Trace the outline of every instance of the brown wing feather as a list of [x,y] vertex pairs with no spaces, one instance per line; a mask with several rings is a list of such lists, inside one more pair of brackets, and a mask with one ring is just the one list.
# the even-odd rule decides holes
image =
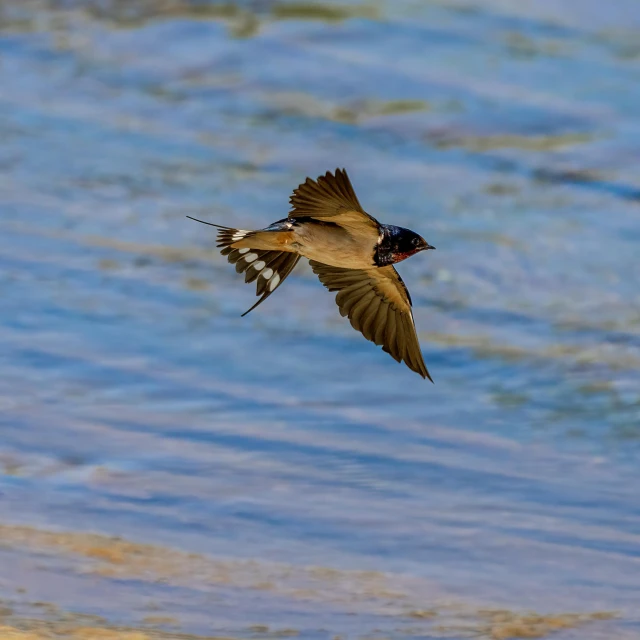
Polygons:
[[404,361],[409,368],[423,377],[433,381],[424,363],[415,328],[411,307],[411,300],[407,289],[399,275],[393,266],[363,270],[353,270],[330,266],[311,260],[310,265],[324,286],[331,291],[338,291],[336,299],[341,315],[348,317],[353,327],[374,343],[383,346],[383,350],[399,362]]
[[361,207],[347,174],[344,169],[336,169],[335,175],[329,172],[315,180],[308,178],[294,190],[290,200],[292,209],[288,217],[293,218],[310,217],[316,219],[333,222],[348,227],[364,227],[378,230],[379,223]]

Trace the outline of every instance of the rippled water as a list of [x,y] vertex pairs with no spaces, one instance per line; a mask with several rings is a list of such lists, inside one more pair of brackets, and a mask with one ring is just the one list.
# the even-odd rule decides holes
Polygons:
[[[640,179],[640,8],[634,0],[553,2],[380,0],[362,3],[71,1],[0,1],[0,595],[16,615],[40,600],[70,611],[104,615],[111,623],[245,637],[299,634],[302,638],[523,636],[495,611],[585,614],[528,631],[582,639],[640,637]],[[279,292],[245,319],[238,316],[254,302],[253,292],[215,250],[214,231],[185,219],[186,214],[242,228],[261,227],[287,214],[289,191],[303,179],[346,166],[364,207],[383,221],[413,228],[439,249],[399,265],[412,297],[425,360],[437,384],[426,383],[355,333],[339,315],[332,299],[302,262]]]

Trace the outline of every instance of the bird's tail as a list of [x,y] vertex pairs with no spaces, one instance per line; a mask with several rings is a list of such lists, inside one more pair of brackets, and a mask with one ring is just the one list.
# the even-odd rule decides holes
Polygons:
[[268,231],[255,231],[241,230],[205,222],[205,224],[218,228],[217,246],[230,263],[235,265],[237,273],[245,273],[245,282],[249,283],[257,280],[256,289],[256,295],[261,296],[259,300],[248,310],[242,316],[246,315],[264,301],[279,287],[296,265],[300,257],[297,253],[276,248],[283,246],[284,234],[289,232],[280,230]]

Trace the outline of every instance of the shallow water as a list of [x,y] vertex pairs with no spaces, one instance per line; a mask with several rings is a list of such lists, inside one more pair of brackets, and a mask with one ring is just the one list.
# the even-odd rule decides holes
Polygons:
[[[62,634],[33,622],[71,612],[100,615],[112,626],[238,637],[494,637],[640,637],[640,180],[640,8],[631,0],[608,6],[590,0],[336,3],[79,2],[3,1],[0,13],[0,596],[11,611],[10,628]],[[386,222],[414,228],[438,248],[399,265],[411,293],[424,356],[436,384],[426,383],[354,332],[306,265],[301,264],[280,291],[245,319],[238,316],[254,302],[253,292],[216,251],[213,230],[185,219],[186,214],[242,228],[261,227],[287,214],[289,193],[300,181],[338,166],[347,167],[364,208]],[[555,623],[520,617],[526,610],[558,616]]]

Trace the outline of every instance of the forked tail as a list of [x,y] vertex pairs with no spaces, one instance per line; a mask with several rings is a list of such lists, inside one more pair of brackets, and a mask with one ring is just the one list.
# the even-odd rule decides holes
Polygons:
[[[221,249],[221,254],[227,257],[228,261],[235,265],[237,273],[245,273],[245,282],[249,283],[257,280],[256,293],[261,298],[241,316],[244,316],[257,307],[279,287],[296,265],[300,257],[297,253],[270,249],[257,249],[251,247],[251,241],[253,237],[257,245],[269,244],[265,239],[266,234],[281,233],[277,231],[252,231],[235,229],[203,221],[187,216],[191,219],[218,228],[217,247]],[[243,246],[237,248],[238,243]]]

